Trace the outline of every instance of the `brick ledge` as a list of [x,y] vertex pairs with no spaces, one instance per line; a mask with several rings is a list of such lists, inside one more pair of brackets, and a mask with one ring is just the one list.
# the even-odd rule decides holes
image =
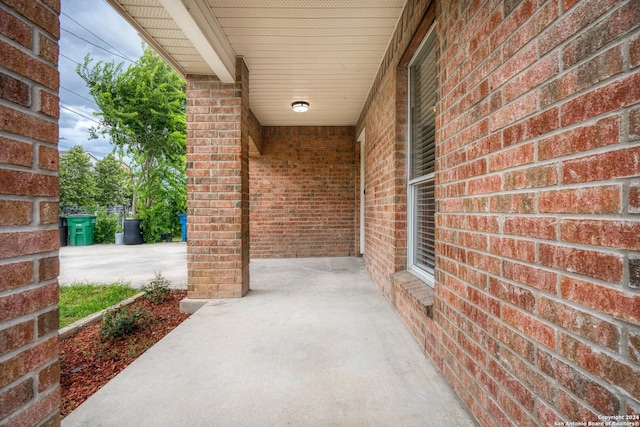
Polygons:
[[394,285],[398,286],[429,318],[433,318],[434,290],[424,282],[417,277],[407,271],[401,271],[391,275],[391,279]]

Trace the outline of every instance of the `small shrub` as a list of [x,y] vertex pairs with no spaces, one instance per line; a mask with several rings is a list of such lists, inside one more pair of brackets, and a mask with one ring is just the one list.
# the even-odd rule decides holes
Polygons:
[[119,306],[109,310],[104,315],[100,329],[103,339],[107,340],[126,335],[134,330],[138,321],[144,317],[147,313],[142,311],[140,307],[132,308],[124,306]]
[[98,244],[107,243],[115,243],[115,236],[118,226],[118,215],[108,215],[104,209],[102,209],[97,213],[96,224],[94,230],[94,242]]
[[150,301],[155,304],[159,304],[165,301],[168,297],[170,293],[170,282],[165,278],[164,278],[160,272],[157,272],[154,279],[151,280],[149,284],[142,287],[142,291],[145,292],[145,297]]

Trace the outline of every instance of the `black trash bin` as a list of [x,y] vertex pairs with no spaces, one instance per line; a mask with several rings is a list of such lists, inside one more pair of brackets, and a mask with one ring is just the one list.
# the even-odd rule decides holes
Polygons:
[[68,225],[67,218],[63,216],[59,216],[59,220],[60,246],[62,247],[67,246],[68,242]]
[[140,220],[134,219],[124,219],[124,241],[125,245],[135,245],[143,243],[143,235],[142,231],[140,227]]

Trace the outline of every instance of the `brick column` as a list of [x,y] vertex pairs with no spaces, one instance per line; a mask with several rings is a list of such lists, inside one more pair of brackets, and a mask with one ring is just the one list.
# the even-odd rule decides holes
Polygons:
[[58,227],[58,99],[59,75],[57,70],[59,27],[59,2],[17,2],[2,2],[4,6],[0,10],[0,32],[4,37],[0,41],[0,153],[0,425],[54,425],[58,424],[60,396],[58,352],[58,252],[60,241]]
[[187,252],[188,274],[188,298],[182,305],[184,311],[193,311],[191,304],[199,305],[201,299],[241,297],[249,291],[249,249],[248,154],[249,140],[247,123],[249,115],[248,102],[248,71],[242,58],[238,58],[236,83],[226,84],[211,76],[187,76],[187,181],[188,247]]

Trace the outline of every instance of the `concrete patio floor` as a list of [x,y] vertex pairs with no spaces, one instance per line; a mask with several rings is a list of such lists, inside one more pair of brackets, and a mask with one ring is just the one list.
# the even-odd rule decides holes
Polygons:
[[310,259],[251,260],[251,291],[245,298],[210,301],[61,422],[63,426],[368,426],[470,426],[474,423],[364,270],[361,258],[318,258]]

